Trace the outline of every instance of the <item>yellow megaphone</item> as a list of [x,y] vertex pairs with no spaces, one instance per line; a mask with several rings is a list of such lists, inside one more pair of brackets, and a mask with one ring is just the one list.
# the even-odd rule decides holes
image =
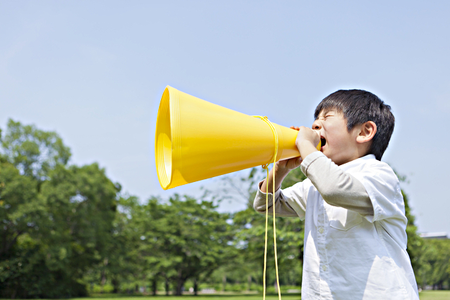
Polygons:
[[167,86],[162,96],[157,117],[155,144],[155,153],[157,173],[161,187],[165,190],[182,185],[225,174],[273,162],[275,150],[273,128],[277,134],[279,140],[276,161],[301,156],[295,144],[298,131],[231,110],[184,93],[172,87]]

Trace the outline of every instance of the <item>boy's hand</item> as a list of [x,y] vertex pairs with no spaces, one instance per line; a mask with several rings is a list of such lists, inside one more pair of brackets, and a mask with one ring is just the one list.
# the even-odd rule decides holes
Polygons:
[[295,157],[297,158],[293,158],[285,160],[279,161],[276,163],[276,167],[277,171],[281,171],[285,169],[285,170],[289,171],[298,167],[301,165],[302,159],[301,157]]
[[[289,172],[289,171],[298,167],[301,165],[302,159],[301,157],[297,157],[295,158],[288,159],[286,160],[278,161],[276,164],[276,171],[282,171]],[[301,129],[298,127],[292,126],[290,128],[298,131]]]
[[307,127],[301,126],[303,127],[298,127],[292,128],[298,130],[299,130],[299,134],[297,136],[296,142],[295,142],[298,149],[302,157],[304,158],[313,152],[318,151],[316,147],[320,142],[320,133]]
[[276,175],[275,190],[279,189],[283,180],[290,171],[300,166],[302,161],[302,157],[305,157],[312,152],[317,151],[316,146],[320,141],[320,137],[319,133],[309,128],[305,127],[298,127],[292,126],[289,128],[299,131],[296,141],[296,145],[299,150],[301,157],[293,158],[277,162],[274,167],[270,172],[269,177],[264,180],[261,186],[261,191],[265,193],[267,192],[272,193],[272,188],[273,186],[272,177],[274,171]]

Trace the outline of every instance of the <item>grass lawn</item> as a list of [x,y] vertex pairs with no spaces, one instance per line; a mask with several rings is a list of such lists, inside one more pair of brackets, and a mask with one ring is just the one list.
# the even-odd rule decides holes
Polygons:
[[[148,300],[157,299],[164,300],[162,299],[175,300],[231,300],[236,300],[240,299],[247,300],[262,300],[262,295],[248,294],[217,294],[213,295],[204,295],[192,296],[188,295],[180,296],[170,296],[160,295],[152,297],[153,296],[124,296],[120,297],[120,300]],[[282,295],[282,299],[289,300],[300,300],[301,298],[299,294],[291,294],[289,295]],[[272,295],[266,295],[266,300],[278,300],[278,294]],[[111,298],[107,297],[101,297],[101,300],[119,300],[118,297],[112,296]],[[85,300],[89,298],[73,298],[70,300]],[[90,297],[89,299],[98,299],[97,296],[94,298]]]
[[422,291],[419,296],[421,300],[450,300],[450,291],[446,290],[447,291]]
[[[91,299],[112,300],[118,300],[119,297],[122,300],[149,300],[156,299],[183,300],[236,300],[240,299],[247,300],[262,300],[262,295],[248,295],[244,294],[226,295],[216,294],[218,295],[200,295],[196,297],[187,295],[181,296],[166,296],[162,295],[154,297],[150,296],[135,296],[117,295],[109,294],[107,295],[95,295],[94,297],[84,298],[74,298],[71,300],[84,300]],[[420,293],[420,300],[450,300],[450,291],[424,291]],[[293,294],[291,295],[283,295],[281,299],[288,300],[299,300],[301,299],[299,294]],[[277,300],[279,296],[275,295],[269,295],[265,297],[268,300]]]

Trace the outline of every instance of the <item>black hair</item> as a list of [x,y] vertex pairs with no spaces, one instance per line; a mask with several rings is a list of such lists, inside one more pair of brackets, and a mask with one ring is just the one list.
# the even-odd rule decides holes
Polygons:
[[326,112],[332,110],[336,110],[344,115],[344,117],[347,121],[347,130],[349,131],[357,125],[362,124],[368,121],[373,121],[377,127],[377,131],[372,141],[368,154],[374,154],[376,158],[380,161],[388,145],[395,125],[395,119],[391,111],[391,107],[386,104],[375,95],[369,92],[362,90],[352,89],[354,90],[339,90],[331,94],[322,100],[315,109],[314,117],[317,119],[322,111]]

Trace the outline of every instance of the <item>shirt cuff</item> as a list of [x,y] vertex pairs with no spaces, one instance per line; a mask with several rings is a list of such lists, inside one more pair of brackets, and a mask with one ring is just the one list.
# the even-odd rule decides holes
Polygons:
[[[262,194],[265,198],[266,192],[265,194],[261,189],[262,183],[265,181],[263,180],[258,183],[258,187],[257,196],[262,196]],[[280,196],[281,192],[281,188],[278,188],[275,193],[275,199],[276,199]],[[273,193],[266,193],[268,194],[269,194],[269,200],[273,198]]]
[[305,176],[308,176],[308,169],[313,162],[322,157],[326,157],[322,152],[318,151],[314,151],[314,152],[310,154],[304,159],[303,160],[301,164],[301,169]]

